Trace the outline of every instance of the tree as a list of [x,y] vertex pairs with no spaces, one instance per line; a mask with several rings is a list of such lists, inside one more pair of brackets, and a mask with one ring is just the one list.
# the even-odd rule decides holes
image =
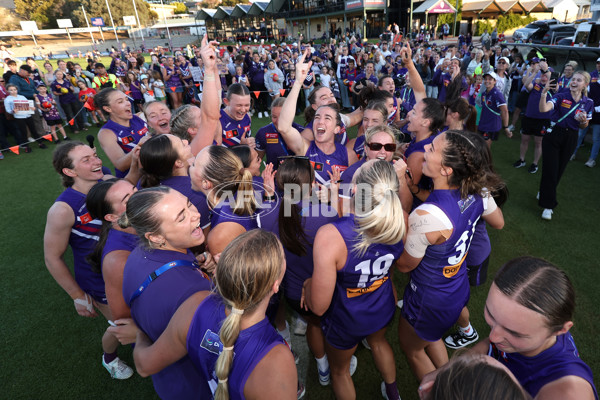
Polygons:
[[6,8],[0,7],[0,31],[20,30],[18,18]]
[[219,0],[204,0],[204,1],[199,4],[201,4],[201,8],[213,9],[217,8],[220,5]]
[[16,14],[24,20],[30,21],[31,20],[38,22],[38,27],[42,28],[48,25],[50,21],[51,11],[54,7],[56,2],[55,0],[14,0]]
[[[451,27],[455,20],[455,13],[442,14],[444,15],[439,16],[438,21],[438,27],[447,23]],[[457,9],[456,22],[458,26],[456,32],[460,32],[458,28],[460,26],[460,22],[462,17],[462,0],[458,0],[458,6],[457,8],[455,0],[449,0],[451,5]],[[452,27],[449,32],[452,33]]]
[[[105,1],[91,0],[53,0],[61,4],[60,10],[55,16],[59,18],[71,18],[75,27],[87,27],[81,6],[84,6],[88,19],[95,17],[102,17],[107,25],[110,25],[110,19]],[[108,0],[115,25],[123,25],[123,16],[135,16],[135,11],[131,0]],[[142,0],[135,0],[136,5],[141,25],[146,25],[150,24],[149,8],[146,2]]]
[[179,2],[174,2],[170,4],[175,6],[174,13],[175,14],[187,14],[188,12],[188,8],[183,3]]
[[250,4],[250,0],[240,0],[242,1],[234,0],[223,0],[221,3],[222,6],[235,6],[238,4]]

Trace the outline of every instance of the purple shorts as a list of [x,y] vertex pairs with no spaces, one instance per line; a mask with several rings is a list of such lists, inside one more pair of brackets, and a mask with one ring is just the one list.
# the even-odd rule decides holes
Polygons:
[[[407,320],[420,338],[427,341],[434,342],[441,339],[448,329],[452,327],[457,321],[462,309],[468,302],[470,295],[468,281],[465,281],[467,289],[460,292],[461,296],[455,296],[445,301],[441,297],[439,292],[428,291],[430,293],[423,293],[422,287],[415,291],[411,288],[412,280],[406,287],[404,291],[403,306],[401,313],[403,318]],[[426,299],[430,299],[435,298],[435,304],[428,304]]]
[[[351,349],[368,336],[363,334],[357,335],[349,331],[349,327],[336,324],[324,317],[321,320],[321,327],[327,342],[333,347],[337,349],[344,350]],[[393,318],[395,313],[391,313],[388,317],[387,320],[383,326],[386,326],[390,324]],[[379,328],[370,333],[374,333],[383,328]],[[386,318],[386,316],[382,314],[382,319]]]

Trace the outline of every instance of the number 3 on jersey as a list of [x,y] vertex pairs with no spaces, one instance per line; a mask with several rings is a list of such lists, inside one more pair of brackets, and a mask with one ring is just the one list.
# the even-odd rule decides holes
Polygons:
[[368,260],[363,261],[355,266],[355,271],[360,271],[361,273],[357,287],[362,288],[366,287],[366,283],[369,281],[371,282],[379,280],[386,276],[394,260],[394,256],[391,254],[387,254],[378,258],[374,261]]
[[478,219],[472,224],[472,228],[464,231],[456,243],[454,247],[456,251],[455,255],[448,258],[448,266],[443,267],[443,274],[446,278],[450,278],[456,275],[465,259],[470,246],[471,240],[474,233],[475,229]]

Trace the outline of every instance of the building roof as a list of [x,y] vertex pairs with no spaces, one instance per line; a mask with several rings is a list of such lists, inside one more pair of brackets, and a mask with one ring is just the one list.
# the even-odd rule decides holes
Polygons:
[[250,11],[251,5],[249,4],[237,4],[232,12],[230,16],[233,18],[241,18],[247,16],[249,9]]
[[[423,13],[453,13],[457,10],[446,0],[427,0],[414,10],[412,14]],[[464,2],[463,5],[464,8]]]
[[234,7],[228,6],[219,6],[216,10],[215,14],[213,15],[213,19],[224,19],[229,17],[233,11]]
[[215,9],[211,9],[203,8],[197,12],[195,19],[205,20],[212,19],[217,10]]

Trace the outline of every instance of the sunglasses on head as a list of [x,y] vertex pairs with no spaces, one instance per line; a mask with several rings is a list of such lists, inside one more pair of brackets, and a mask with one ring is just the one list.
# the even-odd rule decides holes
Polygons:
[[380,151],[383,147],[386,151],[390,152],[394,152],[396,149],[396,145],[395,143],[391,143],[385,144],[374,142],[370,142],[372,143],[366,143],[370,150],[375,151]]

